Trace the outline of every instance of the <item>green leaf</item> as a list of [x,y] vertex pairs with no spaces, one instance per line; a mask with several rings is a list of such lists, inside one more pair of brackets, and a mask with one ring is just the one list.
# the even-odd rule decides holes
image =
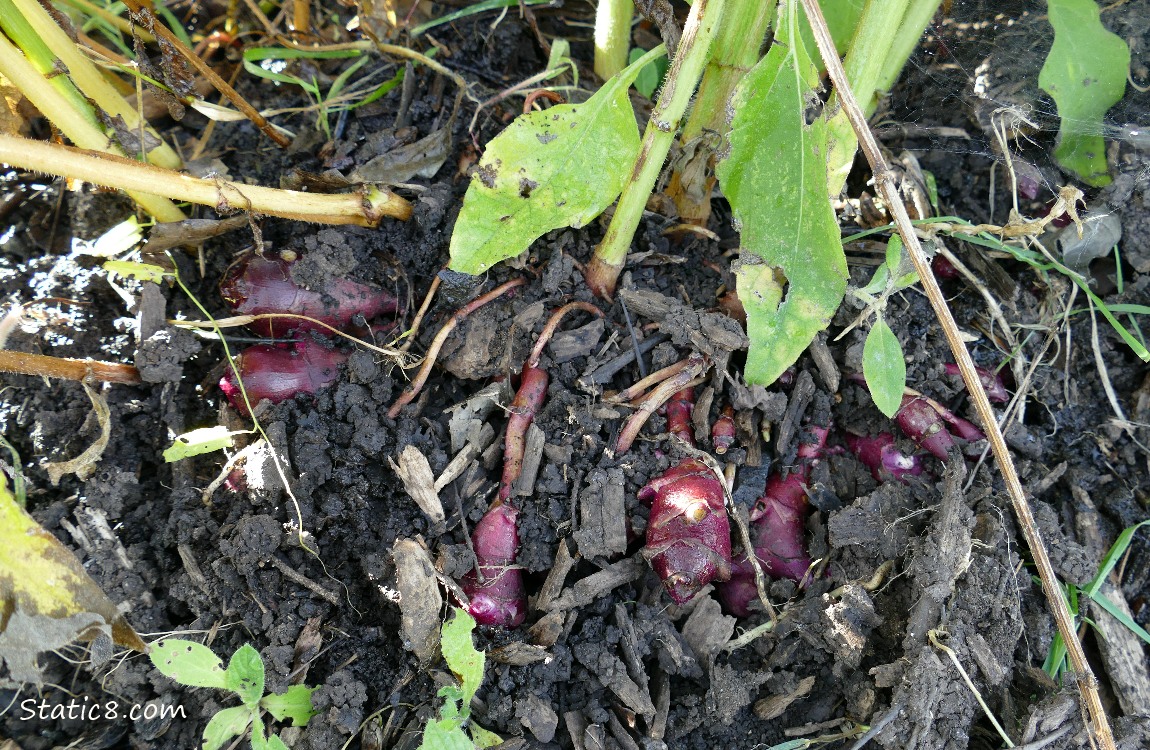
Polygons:
[[293,685],[284,693],[268,695],[263,697],[260,702],[260,706],[266,710],[278,721],[291,720],[293,726],[306,726],[311,717],[316,714],[312,704],[311,697],[317,688],[311,688],[304,685]]
[[472,632],[475,626],[475,620],[465,611],[455,608],[453,618],[443,626],[441,637],[441,649],[445,660],[462,685],[461,710],[463,716],[467,716],[471,700],[482,681],[485,661],[485,653],[475,649],[472,639]]
[[607,81],[590,99],[580,104],[564,104],[521,116],[489,143],[467,191],[450,243],[451,270],[474,275],[484,273],[500,261],[519,255],[546,231],[568,226],[581,227],[596,217],[618,196],[639,152],[639,135],[627,90],[640,71],[655,55],[651,53]]
[[215,426],[192,430],[176,437],[172,445],[162,453],[166,462],[175,462],[186,458],[220,450],[234,445],[234,435],[247,433],[249,431],[229,431],[225,426]]
[[277,735],[273,734],[268,738],[267,745],[268,750],[291,750],[282,739]]
[[888,417],[893,418],[901,403],[906,381],[906,368],[902,349],[898,339],[880,314],[871,329],[864,344],[863,357],[863,370],[865,379],[876,406]]
[[204,731],[202,750],[219,750],[228,744],[234,737],[241,736],[246,733],[256,715],[250,706],[238,706],[218,711],[209,721]]
[[786,43],[794,35],[795,14],[790,14],[790,32],[743,78],[734,95],[729,157],[718,164],[717,175],[739,224],[744,255],[737,271],[737,293],[747,313],[750,344],[745,373],[747,383],[769,385],[799,357],[820,330],[825,329],[841,301],[846,288],[847,270],[838,227],[828,194],[826,166],[826,124],[821,114],[808,124],[807,113],[819,103],[814,88],[818,83],[817,73],[803,46]]
[[[648,99],[652,99],[655,91],[662,81],[669,67],[666,57],[660,57],[641,68],[633,84],[636,90]],[[628,64],[633,64],[647,52],[641,48],[632,48],[629,54]]]
[[440,720],[430,722],[426,725],[419,750],[474,750],[475,746],[457,721]]
[[1054,30],[1054,41],[1039,76],[1039,86],[1055,100],[1060,118],[1059,142],[1054,155],[1061,165],[1075,173],[1090,186],[1100,187],[1111,183],[1106,164],[1105,144],[1101,135],[1104,116],[1109,108],[1123,97],[1130,63],[1130,49],[1124,40],[1103,26],[1096,0],[1048,0],[1049,20]]
[[1112,601],[1102,593],[1096,592],[1089,597],[1102,608],[1146,643],[1150,645],[1150,634],[1130,617]]
[[103,264],[105,271],[122,276],[131,277],[147,281],[159,282],[166,276],[171,275],[170,271],[158,265],[126,261],[108,261]]
[[476,748],[484,748],[493,747],[502,743],[502,738],[498,735],[484,728],[473,722],[469,724],[469,730],[473,743]]
[[1093,598],[1117,563],[1126,552],[1132,541],[1135,534],[1144,526],[1150,524],[1150,518],[1123,530],[1119,535],[1115,542],[1105,555],[1101,563],[1097,574],[1084,590],[1088,597]]
[[227,682],[222,661],[210,648],[193,641],[171,638],[167,638],[151,645],[149,655],[153,664],[162,674],[186,686],[227,689]]
[[244,644],[232,655],[225,674],[227,688],[239,695],[244,704],[251,706],[258,704],[263,696],[265,679],[264,665],[258,651],[249,644]]

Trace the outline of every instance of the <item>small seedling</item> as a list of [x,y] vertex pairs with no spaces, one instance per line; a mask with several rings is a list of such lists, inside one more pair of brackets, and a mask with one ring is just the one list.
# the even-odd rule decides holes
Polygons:
[[153,664],[161,673],[181,684],[191,687],[207,687],[230,691],[238,695],[243,705],[222,709],[210,719],[203,735],[203,750],[219,750],[236,738],[250,732],[252,750],[287,750],[287,745],[275,734],[269,734],[262,715],[265,710],[277,721],[291,720],[293,726],[305,726],[315,713],[310,696],[317,689],[295,684],[281,694],[264,694],[265,668],[258,651],[249,644],[242,645],[232,656],[226,668],[220,658],[208,647],[193,641],[167,638],[152,644],[149,654]]
[[453,618],[442,627],[441,648],[444,658],[460,685],[442,686],[437,695],[445,700],[436,719],[426,725],[419,750],[463,750],[467,748],[486,748],[502,743],[502,738],[470,720],[470,702],[482,681],[486,654],[475,649],[471,634],[477,622],[465,611],[455,608]]

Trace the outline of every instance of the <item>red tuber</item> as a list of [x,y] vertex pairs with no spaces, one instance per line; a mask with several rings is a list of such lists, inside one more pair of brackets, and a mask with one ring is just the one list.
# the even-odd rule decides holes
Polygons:
[[719,455],[725,455],[735,443],[737,433],[733,407],[727,406],[712,426],[711,433],[711,439],[714,451]]
[[[789,578],[801,582],[812,562],[805,547],[805,520],[809,504],[805,489],[813,466],[824,453],[829,429],[812,425],[808,427],[810,437],[798,446],[798,463],[786,476],[776,472],[769,479],[763,495],[757,502],[751,514],[751,535],[755,554],[764,573],[773,578]],[[729,582],[719,585],[720,597],[729,612],[740,617],[750,614],[749,603],[757,599],[754,568],[745,552],[733,564]]]
[[[311,290],[298,285],[291,277],[290,269],[295,261],[249,254],[230,265],[220,283],[220,291],[223,297],[237,313],[248,315],[287,313],[313,318],[338,329],[344,328],[359,314],[368,319],[398,310],[398,300],[388,292],[355,281],[344,279],[333,280],[324,290]],[[261,319],[248,324],[251,329],[264,336],[280,336],[293,332],[325,329],[309,321],[292,318],[278,319]]]
[[520,626],[526,616],[526,594],[522,571],[514,563],[520,546],[517,525],[519,511],[512,497],[513,485],[522,473],[527,431],[545,400],[549,379],[547,372],[540,365],[542,351],[567,313],[576,310],[602,316],[600,309],[586,302],[573,302],[562,307],[553,314],[542,331],[523,369],[520,386],[511,405],[505,440],[504,467],[498,496],[475,528],[472,538],[477,567],[463,578],[462,586],[470,601],[469,612],[479,624],[508,627]]
[[916,455],[906,456],[895,445],[895,437],[890,432],[883,432],[872,437],[846,434],[845,438],[849,448],[871,472],[876,481],[881,482],[891,479],[905,482],[908,476],[918,476],[923,470],[921,459]]
[[967,442],[975,442],[986,438],[977,426],[958,416],[933,399],[915,393],[906,393],[894,418],[902,431],[922,448],[941,460],[946,460],[950,449],[954,447],[953,437],[958,437]]
[[[643,553],[661,579],[668,594],[675,603],[682,604],[690,600],[709,582],[726,580],[730,574],[731,547],[729,521],[725,507],[725,489],[718,476],[702,460],[685,459],[660,476],[652,480],[638,492],[638,498],[651,506]],[[669,432],[693,446],[694,440],[690,419],[694,398],[693,388],[689,387],[678,391],[666,402],[665,411]]]
[[677,604],[683,604],[695,596],[708,582],[726,580],[730,575],[731,544],[729,523],[724,502],[724,487],[713,471],[698,459],[686,459],[644,486],[638,494],[639,500],[650,503],[651,509],[643,552],[662,581],[670,598]]
[[[335,381],[338,375],[338,367],[347,359],[348,354],[324,346],[311,339],[303,339],[289,344],[251,346],[235,357],[235,365],[252,406],[265,398],[277,404],[300,393],[314,393]],[[218,384],[231,405],[243,416],[250,416],[237,380],[236,370],[229,368]]]
[[[976,372],[989,400],[993,403],[1006,403],[1010,397],[1000,374],[985,368],[975,367]],[[957,364],[945,363],[945,371],[947,375],[961,380],[961,375]]]

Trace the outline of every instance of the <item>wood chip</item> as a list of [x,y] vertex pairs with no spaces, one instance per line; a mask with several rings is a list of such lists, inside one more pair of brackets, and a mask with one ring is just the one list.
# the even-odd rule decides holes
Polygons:
[[524,728],[528,729],[540,742],[547,743],[553,741],[558,725],[558,716],[549,703],[530,692],[527,697],[516,702],[516,714]]
[[548,608],[561,593],[566,576],[574,565],[576,560],[571,554],[566,539],[561,539],[559,543],[554,561],[535,602],[535,608],[539,611],[548,611]]
[[527,497],[534,494],[534,488],[540,465],[545,441],[545,433],[533,422],[527,430],[521,473],[513,484],[513,495],[521,497]]
[[700,663],[709,667],[719,649],[729,641],[734,632],[736,619],[722,614],[721,605],[711,597],[700,601],[694,608],[683,627],[682,634],[684,638],[691,647]]
[[405,489],[420,508],[436,526],[442,525],[446,517],[435,486],[435,479],[427,458],[413,445],[407,445],[400,454],[398,464],[388,456],[389,463],[404,484]]
[[440,620],[439,615],[443,601],[437,581],[436,572],[428,553],[422,544],[413,539],[399,538],[393,546],[392,553],[396,567],[397,585],[401,615],[401,636],[404,647],[416,655],[423,664],[428,663],[437,657],[439,649]]
[[802,679],[795,690],[785,694],[772,696],[755,702],[753,710],[757,718],[765,721],[775,719],[782,715],[793,702],[808,695],[815,684],[815,679],[812,675]]
[[589,559],[600,557],[609,558],[625,552],[627,547],[625,497],[625,479],[621,469],[616,468],[608,470],[594,469],[588,477],[588,486],[580,495],[580,525],[573,535],[582,557]]
[[645,572],[647,568],[646,562],[639,554],[619,561],[598,572],[579,581],[565,591],[545,608],[541,607],[541,611],[560,611],[586,606],[619,586],[639,579]]

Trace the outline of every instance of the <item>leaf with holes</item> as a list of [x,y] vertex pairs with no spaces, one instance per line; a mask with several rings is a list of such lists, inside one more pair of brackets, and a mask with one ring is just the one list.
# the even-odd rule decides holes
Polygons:
[[203,739],[202,750],[220,750],[228,745],[233,738],[244,735],[256,717],[252,708],[248,706],[237,706],[218,711],[209,721],[203,733]]
[[293,685],[283,693],[264,696],[260,702],[260,706],[266,710],[278,721],[291,720],[293,726],[306,726],[310,719],[316,712],[311,701],[311,696],[319,688],[311,688],[304,685]]
[[1105,143],[1101,135],[1104,114],[1123,97],[1130,63],[1130,50],[1125,40],[1103,27],[1096,0],[1048,0],[1049,19],[1054,31],[1054,41],[1039,76],[1039,85],[1055,100],[1060,120],[1059,140],[1054,156],[1062,166],[1075,173],[1090,186],[1100,187],[1111,183],[1107,167]]
[[263,696],[265,679],[265,671],[261,656],[257,650],[249,644],[245,644],[233,653],[225,673],[227,689],[231,690],[239,695],[244,704],[251,706],[258,704]]
[[747,383],[768,385],[793,364],[819,331],[825,329],[841,301],[846,288],[847,270],[837,222],[829,199],[826,167],[827,127],[822,113],[811,115],[820,102],[815,92],[819,76],[803,46],[786,43],[794,37],[795,13],[792,22],[781,27],[779,43],[741,80],[731,103],[736,114],[731,127],[729,156],[718,165],[717,175],[739,225],[744,256],[736,271],[738,296],[746,310],[750,344],[745,373]]
[[545,232],[566,226],[581,227],[596,217],[617,198],[639,151],[639,134],[627,89],[645,66],[663,52],[660,46],[610,79],[583,104],[564,104],[521,116],[489,143],[467,191],[450,243],[451,270],[474,275],[483,273],[499,262],[520,254]]
[[208,647],[193,641],[171,638],[165,638],[151,645],[149,656],[154,666],[164,675],[186,686],[228,689],[227,678],[222,660]]
[[482,681],[485,661],[485,653],[475,649],[472,639],[472,632],[476,623],[470,614],[457,608],[452,619],[442,627],[441,648],[445,660],[451,670],[461,682],[462,692],[460,697],[463,715],[468,715],[471,700]]

